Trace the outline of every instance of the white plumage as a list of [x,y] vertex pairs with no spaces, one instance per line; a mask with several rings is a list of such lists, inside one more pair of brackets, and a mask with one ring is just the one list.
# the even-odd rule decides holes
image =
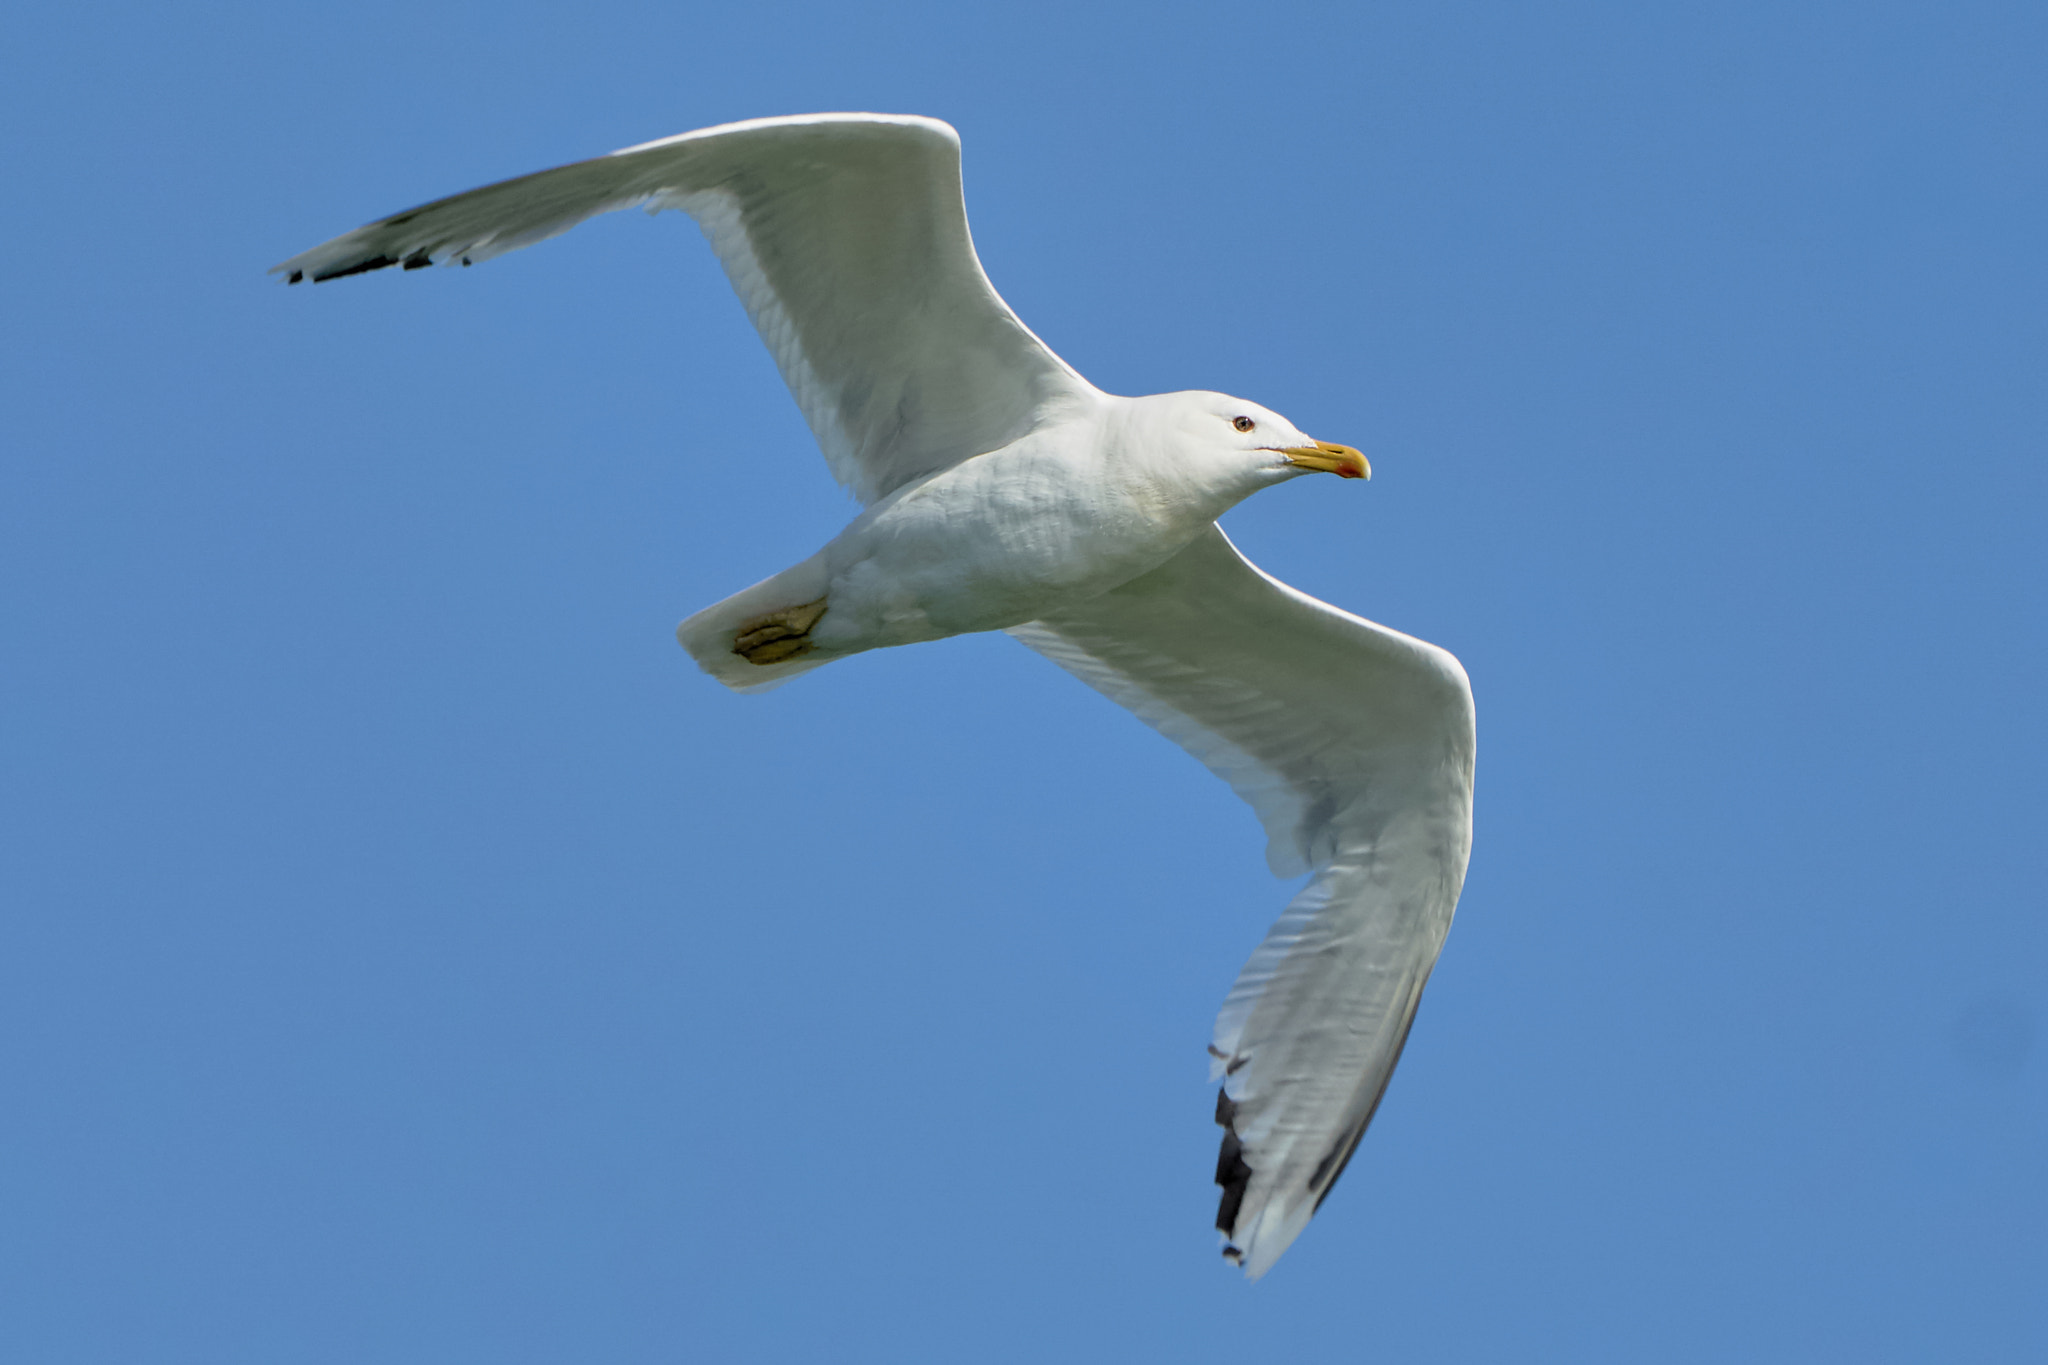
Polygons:
[[444,199],[350,232],[275,267],[295,284],[394,266],[469,264],[556,235],[595,214],[632,206],[681,209],[699,221],[839,478],[867,505],[848,528],[810,559],[689,618],[677,634],[703,669],[739,690],[763,690],[850,653],[980,630],[1006,630],[1179,743],[1229,783],[1262,819],[1276,875],[1315,874],[1253,954],[1223,1005],[1210,1048],[1224,1138],[1217,1174],[1226,1251],[1256,1279],[1296,1237],[1350,1158],[1384,1092],[1452,917],[1469,854],[1474,746],[1472,701],[1463,670],[1447,652],[1327,606],[1272,579],[1241,558],[1214,520],[1257,489],[1313,471],[1368,473],[1357,451],[1310,440],[1277,413],[1213,392],[1124,399],[1097,391],[1040,342],[993,291],[973,251],[962,204],[957,135],[935,119],[841,114],[752,121],[694,132]]

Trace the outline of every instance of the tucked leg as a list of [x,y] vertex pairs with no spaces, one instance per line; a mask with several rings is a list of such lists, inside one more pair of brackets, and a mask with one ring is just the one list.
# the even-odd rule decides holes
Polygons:
[[734,639],[733,652],[754,664],[764,666],[782,662],[804,655],[814,647],[809,638],[810,631],[827,611],[827,599],[821,598],[813,602],[777,611],[743,622]]

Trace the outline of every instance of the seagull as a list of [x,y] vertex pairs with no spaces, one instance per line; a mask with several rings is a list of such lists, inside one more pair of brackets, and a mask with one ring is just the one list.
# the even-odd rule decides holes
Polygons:
[[1316,472],[1365,480],[1371,469],[1358,449],[1313,439],[1262,405],[1204,390],[1129,399],[1099,391],[1036,337],[996,293],[974,252],[965,216],[957,131],[931,117],[824,113],[745,121],[694,131],[473,190],[388,216],[275,266],[289,283],[328,281],[390,267],[470,266],[620,208],[679,209],[699,224],[836,475],[864,506],[847,528],[810,558],[687,618],[677,638],[704,671],[739,692],[763,691],[850,654],[980,631],[1004,631],[1137,715],[1225,780],[1263,822],[1272,873],[1310,877],[1250,957],[1222,1005],[1208,1049],[1222,1139],[1216,1174],[1224,1255],[1254,1280],[1268,1271],[1329,1194],[1369,1126],[1401,1053],[1458,901],[1470,851],[1475,735],[1469,679],[1450,652],[1327,605],[1263,573],[1233,547],[1216,518],[1258,490]]

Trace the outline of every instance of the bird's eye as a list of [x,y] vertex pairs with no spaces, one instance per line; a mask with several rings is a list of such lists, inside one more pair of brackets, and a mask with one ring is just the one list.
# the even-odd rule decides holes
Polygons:
[[1238,432],[1245,433],[1253,432],[1256,425],[1253,419],[1246,416],[1241,415],[1233,418],[1233,425]]

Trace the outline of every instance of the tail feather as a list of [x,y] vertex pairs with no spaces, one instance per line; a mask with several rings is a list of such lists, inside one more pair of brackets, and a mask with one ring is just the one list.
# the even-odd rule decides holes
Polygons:
[[704,671],[738,692],[764,692],[839,657],[833,652],[818,650],[778,663],[758,665],[735,652],[735,642],[743,624],[762,616],[824,597],[829,583],[823,553],[756,584],[692,615],[677,627],[678,641]]

